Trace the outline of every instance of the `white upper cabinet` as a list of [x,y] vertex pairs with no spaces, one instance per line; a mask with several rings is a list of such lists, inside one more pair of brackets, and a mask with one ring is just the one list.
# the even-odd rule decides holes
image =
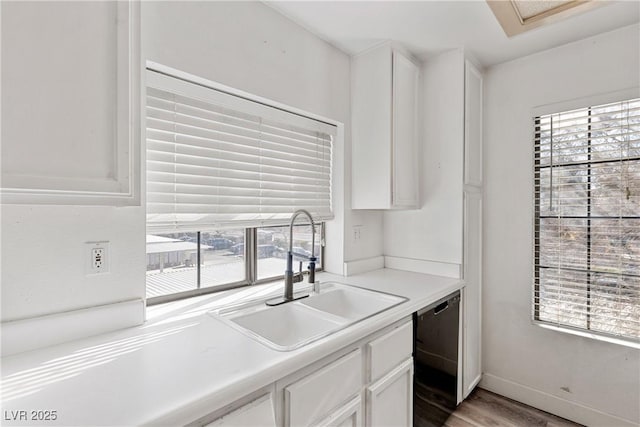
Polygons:
[[387,426],[408,427],[413,425],[413,362],[412,354],[413,348],[413,322],[408,322],[371,341],[367,346],[367,352],[369,356],[367,377],[370,382],[365,389],[365,427]]
[[419,207],[418,138],[417,125],[419,68],[408,56],[395,49],[389,43],[357,55],[352,60],[352,208],[357,209],[409,209]]
[[25,204],[140,205],[140,2],[59,2],[2,2],[2,143],[1,154],[2,202]]
[[466,60],[465,63],[465,139],[464,148],[465,152],[464,165],[464,185],[471,186],[481,187],[483,182],[482,178],[483,174],[482,167],[482,104],[483,100],[482,91],[482,76],[479,71],[470,61]]

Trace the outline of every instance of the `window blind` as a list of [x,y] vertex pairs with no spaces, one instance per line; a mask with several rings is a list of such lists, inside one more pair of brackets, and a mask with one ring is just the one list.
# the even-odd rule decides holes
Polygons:
[[558,326],[580,329],[633,341],[640,341],[640,98],[543,116],[535,118],[535,152],[534,157],[535,207],[534,320]]
[[147,74],[146,108],[147,232],[196,231],[210,229],[248,227],[286,224],[295,210],[302,208],[308,210],[317,221],[332,219],[331,193],[332,142],[336,134],[335,126],[261,103],[149,70]]

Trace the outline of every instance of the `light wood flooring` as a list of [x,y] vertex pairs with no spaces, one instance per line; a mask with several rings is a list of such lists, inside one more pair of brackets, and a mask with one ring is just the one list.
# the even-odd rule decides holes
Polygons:
[[478,388],[450,414],[440,405],[431,406],[423,401],[419,403],[414,416],[414,427],[433,427],[437,426],[458,427],[579,427],[580,425],[548,413],[479,388]]

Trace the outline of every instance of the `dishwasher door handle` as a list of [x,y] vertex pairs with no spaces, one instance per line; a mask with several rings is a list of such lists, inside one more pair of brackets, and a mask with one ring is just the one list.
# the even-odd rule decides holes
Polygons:
[[436,316],[443,312],[449,308],[449,301],[445,301],[434,308],[434,316]]

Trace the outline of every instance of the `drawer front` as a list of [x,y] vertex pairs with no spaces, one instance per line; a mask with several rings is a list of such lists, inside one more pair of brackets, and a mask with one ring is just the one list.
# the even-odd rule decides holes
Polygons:
[[412,355],[413,347],[413,323],[409,321],[373,341],[368,344],[370,359],[370,381],[375,381]]
[[358,349],[302,379],[284,388],[285,408],[285,426],[306,426],[327,417],[332,410],[361,391],[362,385],[362,360],[361,351]]

